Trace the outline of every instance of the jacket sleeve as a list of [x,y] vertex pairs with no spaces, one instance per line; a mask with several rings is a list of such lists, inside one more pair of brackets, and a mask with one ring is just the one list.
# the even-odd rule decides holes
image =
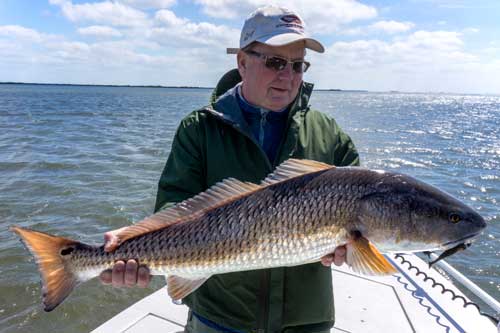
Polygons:
[[169,207],[176,203],[189,198],[199,193],[205,189],[203,173],[202,153],[199,126],[193,113],[181,122],[174,137],[171,150],[165,166],[159,181],[155,207],[155,212]]
[[355,146],[350,137],[341,130],[343,129],[338,128],[338,138],[337,145],[335,150],[334,159],[334,165],[339,166],[359,166],[360,162],[359,155]]

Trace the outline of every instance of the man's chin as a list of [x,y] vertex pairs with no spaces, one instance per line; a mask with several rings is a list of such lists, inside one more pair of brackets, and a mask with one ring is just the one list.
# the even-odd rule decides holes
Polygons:
[[275,111],[279,111],[287,107],[291,102],[290,98],[287,97],[289,96],[274,96],[272,97],[271,97],[267,108],[270,110]]
[[280,111],[284,109],[288,106],[288,104],[284,104],[280,103],[281,104],[273,104],[266,108],[272,111]]

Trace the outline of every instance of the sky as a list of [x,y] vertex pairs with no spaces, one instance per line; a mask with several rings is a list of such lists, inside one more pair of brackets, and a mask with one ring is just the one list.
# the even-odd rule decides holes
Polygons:
[[[259,0],[26,0],[0,0],[0,82],[190,86],[213,87],[225,72],[237,66],[235,55],[226,55],[226,47],[238,47],[240,30],[246,17],[255,9],[270,2]],[[374,91],[441,92],[492,94],[500,94],[500,0],[416,0],[396,1],[374,0],[361,1],[349,0],[288,0],[272,2],[297,11],[305,22],[308,33],[321,42],[327,48],[324,54],[308,52],[306,58],[313,65],[304,76],[304,80],[315,84],[316,88],[356,89]]]

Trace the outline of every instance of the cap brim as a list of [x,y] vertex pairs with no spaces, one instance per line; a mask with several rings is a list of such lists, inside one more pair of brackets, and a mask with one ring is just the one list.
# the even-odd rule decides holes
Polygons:
[[313,38],[305,37],[302,35],[294,33],[284,33],[286,34],[281,34],[265,36],[257,39],[256,41],[269,45],[274,46],[282,46],[290,44],[301,40],[305,41],[305,47],[322,54],[325,50],[322,44]]
[[229,54],[236,54],[238,53],[240,49],[238,48],[226,48],[226,53]]

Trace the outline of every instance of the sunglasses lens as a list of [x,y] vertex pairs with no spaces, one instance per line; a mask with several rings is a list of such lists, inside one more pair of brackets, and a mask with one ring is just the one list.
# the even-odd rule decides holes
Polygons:
[[292,68],[296,73],[300,73],[305,72],[305,62],[301,61],[296,61],[298,62],[293,62]]
[[287,60],[281,58],[275,57],[271,57],[266,59],[266,66],[269,68],[271,68],[277,71],[283,70],[285,68],[287,64]]
[[[266,58],[265,65],[268,68],[272,69],[276,71],[280,71],[286,68],[287,64],[288,64],[288,60],[278,57],[268,57],[270,58]],[[302,73],[306,72],[310,65],[308,62],[304,61],[294,61],[296,62],[291,62],[293,71],[297,73]]]

